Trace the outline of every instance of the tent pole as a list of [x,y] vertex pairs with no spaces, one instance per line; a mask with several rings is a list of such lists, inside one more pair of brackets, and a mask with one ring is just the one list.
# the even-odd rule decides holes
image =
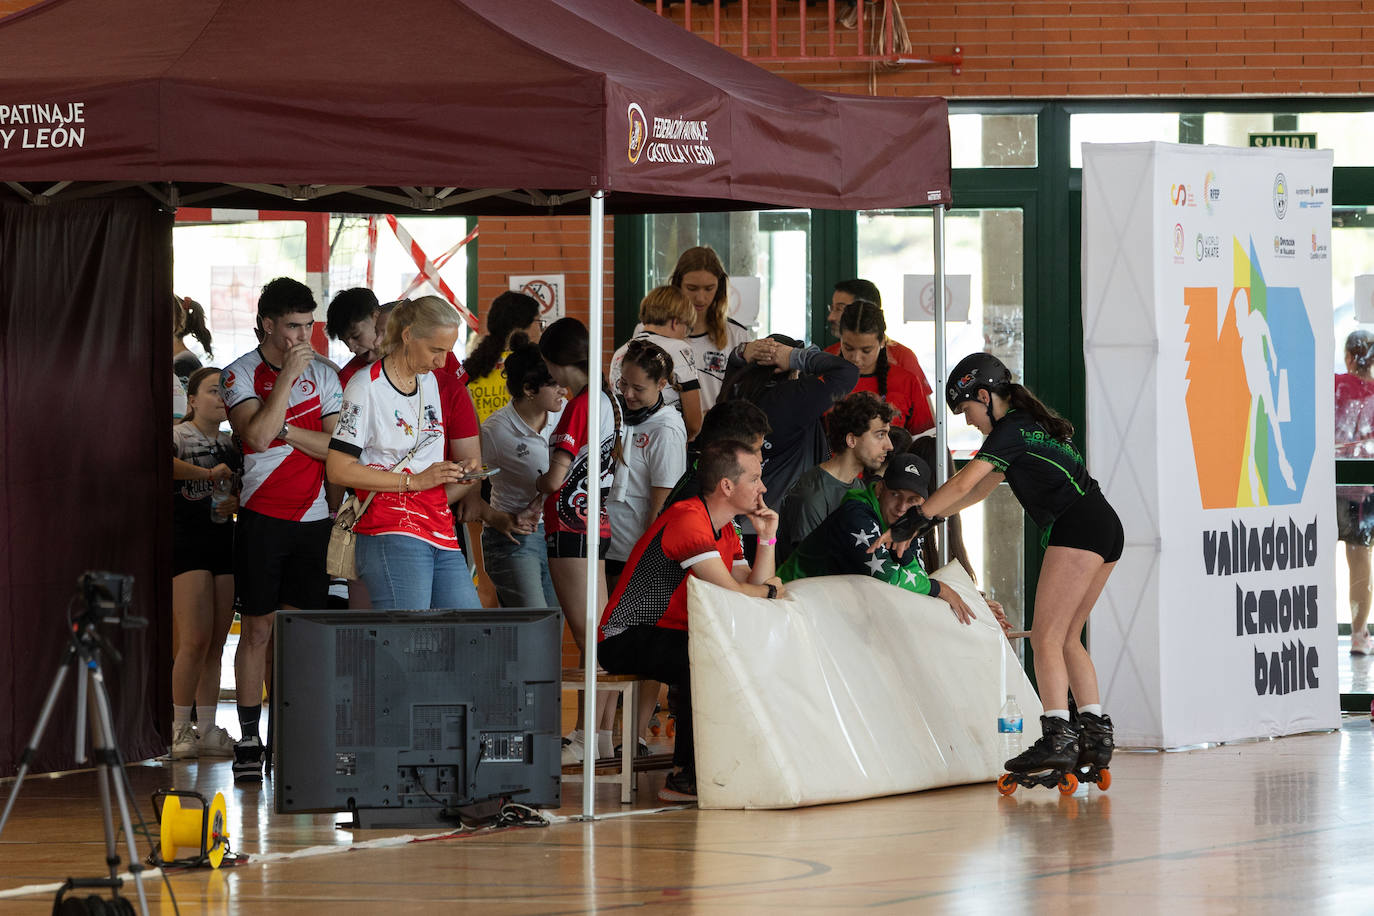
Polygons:
[[[599,521],[601,506],[600,478],[601,474],[600,430],[602,358],[604,236],[604,191],[595,191],[590,199],[589,256],[588,432],[587,523],[587,579],[585,610],[585,643],[583,801],[583,817],[590,819],[595,818],[595,765],[597,742],[597,638],[600,614],[598,591]],[[634,710],[627,709],[625,714],[633,720]]]
[[[944,392],[947,381],[946,324],[945,204],[937,204],[933,211],[934,294],[935,316],[935,413],[936,421],[935,476],[937,486],[943,484],[947,477],[947,412],[944,408]],[[948,564],[950,556],[948,524],[939,539],[940,565]]]

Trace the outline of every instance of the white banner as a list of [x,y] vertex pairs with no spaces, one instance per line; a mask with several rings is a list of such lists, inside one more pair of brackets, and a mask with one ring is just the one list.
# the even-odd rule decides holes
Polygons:
[[[921,275],[905,274],[903,280],[903,314],[905,322],[924,321],[935,321],[934,297],[935,277],[931,275]],[[971,274],[951,274],[946,276],[945,295],[945,316],[948,321],[968,322],[971,297]]]
[[1339,727],[1335,570],[1330,223],[1332,159],[1331,152],[1148,144],[1084,145],[1082,261],[1090,468],[1123,518],[1128,547],[1092,619],[1091,647],[1107,709],[1114,716],[1120,744],[1170,747]]

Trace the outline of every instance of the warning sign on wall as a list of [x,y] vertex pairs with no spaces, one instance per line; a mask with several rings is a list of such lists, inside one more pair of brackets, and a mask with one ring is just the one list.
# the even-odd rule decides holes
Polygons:
[[563,274],[549,274],[547,275],[510,275],[508,281],[510,289],[531,296],[541,304],[540,319],[545,326],[565,316],[564,291],[565,278]]

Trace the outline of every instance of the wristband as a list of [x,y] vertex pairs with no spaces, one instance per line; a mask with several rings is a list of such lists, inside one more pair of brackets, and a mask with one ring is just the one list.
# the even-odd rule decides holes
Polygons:
[[757,542],[759,546],[774,546],[777,542],[777,537],[775,536],[771,538],[766,540],[760,538]]
[[768,599],[775,599],[777,596],[777,587],[769,582],[766,586]]

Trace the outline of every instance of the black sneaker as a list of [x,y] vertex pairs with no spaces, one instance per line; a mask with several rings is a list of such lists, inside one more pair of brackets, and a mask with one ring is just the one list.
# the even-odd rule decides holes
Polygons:
[[264,748],[259,738],[255,736],[242,739],[234,744],[234,761],[232,767],[235,781],[261,782],[263,777],[262,769],[264,753]]
[[658,799],[665,802],[682,803],[697,803],[695,777],[681,772],[673,772],[666,777],[664,787],[658,791]]
[[[636,756],[642,757],[650,755],[651,751],[645,739],[640,738],[637,743],[636,752]],[[623,744],[617,744],[614,748],[614,755],[617,759],[622,755]]]

